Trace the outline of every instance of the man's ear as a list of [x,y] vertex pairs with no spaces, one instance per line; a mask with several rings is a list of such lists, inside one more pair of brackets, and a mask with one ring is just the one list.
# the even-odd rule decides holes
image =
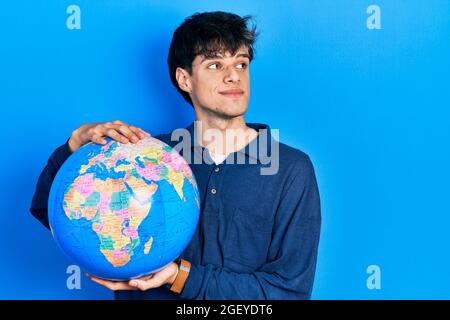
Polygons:
[[189,73],[184,69],[180,67],[179,66],[176,70],[176,79],[181,90],[182,90],[188,93],[191,93],[192,89],[190,77]]

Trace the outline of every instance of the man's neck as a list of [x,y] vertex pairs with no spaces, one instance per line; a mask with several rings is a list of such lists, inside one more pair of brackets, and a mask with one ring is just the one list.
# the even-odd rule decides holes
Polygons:
[[208,149],[210,153],[226,155],[239,150],[243,148],[258,136],[258,132],[247,126],[243,116],[228,119],[213,117],[204,117],[197,115],[197,118],[195,122],[195,129],[197,137],[197,142]]

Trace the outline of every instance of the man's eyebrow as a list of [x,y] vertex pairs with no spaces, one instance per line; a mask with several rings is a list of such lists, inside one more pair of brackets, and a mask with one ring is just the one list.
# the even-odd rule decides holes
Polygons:
[[[223,59],[223,56],[219,55],[216,55],[212,56],[205,57],[201,60],[200,64],[204,62],[204,61],[211,60],[219,59]],[[244,53],[234,56],[237,58],[241,57],[248,58],[250,61],[250,55],[246,53]]]

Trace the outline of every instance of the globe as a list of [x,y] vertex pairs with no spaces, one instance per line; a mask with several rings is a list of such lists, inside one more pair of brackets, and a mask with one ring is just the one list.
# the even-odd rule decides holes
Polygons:
[[105,145],[89,143],[72,154],[64,163],[56,175],[50,191],[48,207],[49,222],[54,239],[63,252],[85,272],[101,278],[113,280],[126,280],[154,273],[163,268],[178,257],[188,244],[194,233],[199,219],[199,193],[195,178],[188,164],[178,152],[158,139],[147,137],[134,144],[122,144],[108,138]]

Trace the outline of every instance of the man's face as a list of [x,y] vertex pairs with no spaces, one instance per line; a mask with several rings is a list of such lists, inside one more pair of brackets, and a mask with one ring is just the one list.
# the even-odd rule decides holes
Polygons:
[[200,108],[204,111],[208,111],[222,117],[229,118],[240,116],[246,112],[250,94],[249,66],[250,62],[247,48],[243,46],[232,56],[229,51],[224,54],[217,53],[215,57],[209,58],[199,55],[194,60],[192,64],[192,75],[190,76],[191,92],[191,98],[196,108]]

